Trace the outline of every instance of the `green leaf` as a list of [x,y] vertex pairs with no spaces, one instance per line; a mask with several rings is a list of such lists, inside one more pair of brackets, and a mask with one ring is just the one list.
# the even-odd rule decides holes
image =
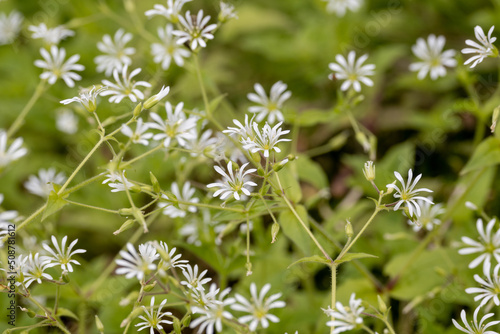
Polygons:
[[300,185],[298,180],[297,165],[288,163],[278,174],[282,185],[284,190],[285,194],[290,201],[297,203],[302,199],[302,193]]
[[314,256],[306,257],[300,259],[294,262],[287,267],[289,268],[297,264],[302,263],[311,262],[320,263],[324,264],[329,265],[332,263],[324,257],[323,256],[315,255]]
[[328,180],[323,169],[321,167],[317,162],[313,161],[307,156],[301,155],[295,162],[297,166],[298,175],[300,179],[309,183],[319,189],[328,188]]
[[472,156],[460,173],[462,175],[477,169],[490,166],[495,165],[500,163],[500,139],[495,137],[490,137],[485,140],[479,144]]
[[52,191],[49,195],[45,209],[42,216],[42,221],[46,220],[45,219],[58,211],[68,203],[63,197],[63,196],[58,195],[55,191]]
[[[296,244],[301,250],[305,254],[311,254],[311,240],[309,236],[304,229],[302,225],[291,211],[288,210],[283,212],[279,215],[279,219],[280,225],[284,234]],[[295,209],[301,219],[306,225],[309,229],[309,223],[307,217],[307,211],[302,205],[298,205]]]
[[367,258],[377,258],[377,256],[365,253],[347,253],[339,260],[334,261],[334,263],[338,265],[339,264],[351,261],[356,259]]
[[63,316],[64,317],[68,317],[72,318],[76,320],[79,320],[79,318],[71,311],[65,308],[63,308],[59,307],[57,310],[57,316],[59,317]]
[[220,95],[209,102],[209,107],[211,112],[213,113],[217,108],[222,101],[227,95],[228,94],[222,94]]

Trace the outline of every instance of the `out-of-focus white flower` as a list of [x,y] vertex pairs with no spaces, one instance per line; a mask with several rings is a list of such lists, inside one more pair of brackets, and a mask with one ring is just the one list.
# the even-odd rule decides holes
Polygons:
[[187,291],[186,294],[194,308],[193,313],[197,313],[198,309],[206,309],[210,307],[220,303],[216,298],[216,297],[220,290],[216,285],[217,284],[212,283],[208,291],[204,289],[203,290],[193,289]]
[[195,157],[204,154],[210,156],[215,154],[216,147],[218,143],[218,138],[212,136],[212,131],[213,130],[209,129],[201,133],[201,135],[195,137],[187,141],[186,146],[187,149],[191,150],[190,156]]
[[419,174],[412,183],[413,173],[411,169],[409,169],[408,174],[408,180],[406,184],[400,173],[394,172],[395,177],[400,181],[401,185],[401,189],[394,184],[389,184],[385,187],[396,190],[394,197],[399,199],[394,207],[394,211],[398,210],[402,204],[405,204],[406,208],[408,208],[409,214],[411,217],[415,211],[417,217],[421,217],[421,209],[419,205],[416,200],[420,200],[428,202],[433,205],[432,201],[427,198],[422,196],[418,196],[418,192],[432,192],[432,190],[426,188],[422,188],[414,189],[423,174]]
[[37,252],[34,256],[30,253],[23,269],[24,279],[24,285],[27,289],[35,280],[40,284],[42,283],[42,278],[53,280],[52,276],[44,272],[46,269],[51,267],[49,258],[42,256]]
[[119,29],[115,34],[113,39],[107,34],[103,36],[103,40],[97,43],[97,48],[105,55],[100,55],[95,58],[94,61],[97,65],[97,72],[104,72],[106,76],[110,76],[115,70],[120,71],[126,66],[130,66],[132,63],[131,57],[135,52],[135,48],[125,46],[133,37],[131,33],[125,33],[124,29]]
[[351,85],[356,92],[361,92],[361,83],[362,83],[368,86],[373,86],[373,81],[368,76],[374,75],[375,65],[371,64],[363,65],[368,57],[367,53],[356,60],[356,55],[355,51],[351,51],[348,55],[347,60],[340,54],[336,55],[336,59],[337,63],[330,63],[329,67],[334,73],[329,76],[331,80],[335,79],[345,80],[341,86],[341,91],[347,91]]
[[362,6],[363,2],[363,0],[322,0],[327,2],[327,6],[326,8],[329,13],[334,13],[339,17],[343,17],[345,14],[347,10],[349,10],[355,12]]
[[278,308],[282,308],[286,305],[284,301],[277,300],[281,297],[282,293],[273,294],[267,298],[265,297],[271,288],[271,284],[265,284],[259,294],[255,283],[251,283],[250,287],[251,298],[250,302],[244,297],[238,294],[235,295],[237,303],[231,305],[231,309],[248,313],[250,313],[239,318],[238,321],[242,323],[246,323],[250,322],[249,327],[250,331],[255,331],[260,323],[263,329],[269,327],[269,321],[275,323],[279,322],[279,317],[269,313],[271,309]]
[[454,319],[451,319],[455,327],[461,331],[468,334],[498,334],[496,331],[486,330],[487,328],[495,325],[500,323],[500,321],[492,321],[488,323],[485,323],[486,320],[494,316],[494,313],[490,313],[485,315],[481,318],[480,322],[478,324],[477,318],[479,311],[481,307],[477,307],[473,315],[473,321],[468,322],[467,319],[465,310],[462,310],[461,314],[461,318],[464,324],[464,328]]
[[476,258],[470,262],[469,267],[471,269],[476,267],[484,261],[483,270],[487,265],[491,266],[492,255],[499,264],[500,262],[500,228],[493,235],[492,231],[496,223],[495,219],[490,220],[487,225],[485,231],[482,219],[478,219],[476,223],[477,230],[479,234],[479,241],[474,240],[466,236],[462,237],[462,241],[468,246],[461,249],[457,253],[464,255],[477,253],[481,254]]
[[163,214],[164,214],[172,218],[182,217],[186,216],[187,212],[195,213],[197,210],[196,206],[188,205],[179,203],[176,201],[195,203],[199,203],[199,198],[193,197],[196,189],[191,187],[190,182],[186,182],[183,187],[181,194],[178,184],[174,181],[171,186],[171,191],[175,198],[169,198],[164,193],[161,197],[176,203],[175,207],[172,203],[159,202],[159,207],[164,207]]
[[228,129],[221,132],[229,134],[231,135],[235,135],[239,136],[243,138],[254,138],[255,136],[252,125],[254,124],[253,120],[253,116],[249,121],[248,115],[245,115],[245,122],[244,126],[239,120],[233,119],[233,123],[238,127],[228,127]]
[[352,330],[359,327],[363,322],[361,315],[365,308],[361,306],[362,300],[360,299],[355,299],[355,293],[352,293],[349,302],[349,307],[345,307],[339,301],[335,305],[335,309],[333,310],[330,308],[323,310],[327,315],[335,319],[326,323],[327,326],[333,326],[336,328],[331,332],[334,334]]
[[123,259],[117,259],[115,262],[120,266],[116,270],[116,274],[121,275],[125,275],[125,277],[129,279],[135,276],[139,281],[143,280],[146,275],[157,268],[156,264],[154,263],[159,257],[156,248],[152,245],[148,243],[139,245],[139,254],[131,243],[127,243],[126,247],[128,251],[122,250],[119,253]]
[[63,271],[73,272],[72,264],[81,265],[78,261],[70,258],[76,254],[84,253],[87,251],[83,249],[78,249],[71,251],[79,239],[75,239],[66,249],[67,236],[63,237],[61,243],[60,248],[56,238],[52,235],[51,240],[55,250],[51,248],[48,244],[44,243],[42,245],[45,250],[52,255],[47,257],[50,261],[50,266],[54,266],[59,265]]
[[160,243],[155,243],[155,247],[159,253],[161,259],[158,265],[158,271],[161,276],[166,276],[166,271],[172,268],[183,268],[187,266],[189,260],[181,260],[182,254],[175,254],[177,248],[173,248],[169,251],[168,245],[164,242],[160,240]]
[[199,239],[199,230],[198,225],[196,221],[195,221],[184,224],[184,225],[180,228],[178,232],[180,236],[186,237],[186,240],[188,244],[193,244],[197,246],[201,246],[202,243]]
[[421,210],[421,215],[417,219],[415,224],[411,219],[407,222],[413,226],[414,231],[419,231],[423,227],[429,231],[433,230],[434,226],[441,224],[441,220],[437,217],[446,211],[441,203],[432,205],[432,197],[428,197],[429,201],[425,201],[421,199],[417,199],[417,204]]
[[50,53],[45,49],[41,47],[40,52],[44,60],[35,60],[34,65],[45,70],[40,76],[41,79],[47,80],[50,85],[54,84],[58,78],[62,78],[68,87],[74,87],[74,80],[78,81],[81,80],[81,76],[71,71],[82,71],[86,68],[83,65],[75,63],[81,58],[78,54],[72,56],[65,62],[66,53],[65,49],[52,45],[50,49]]
[[135,130],[133,130],[126,124],[122,124],[121,132],[126,136],[130,138],[133,143],[141,144],[145,146],[150,145],[148,140],[152,138],[154,134],[145,132],[149,129],[148,122],[144,124],[142,118],[138,118],[137,121]]
[[165,28],[166,29],[158,28],[158,35],[162,43],[153,43],[151,46],[151,52],[154,58],[154,62],[161,64],[162,69],[166,70],[170,67],[172,59],[174,60],[177,65],[182,67],[184,64],[184,58],[190,57],[191,53],[185,48],[177,43],[177,38],[173,34],[173,27],[171,24],[167,24]]
[[476,26],[474,29],[476,39],[482,44],[468,39],[465,43],[472,48],[465,48],[460,51],[464,54],[477,54],[465,61],[464,65],[471,63],[470,67],[473,68],[479,63],[483,61],[487,57],[491,56],[498,55],[498,51],[493,44],[497,38],[491,36],[494,29],[493,25],[488,32],[488,36],[486,36],[483,30],[480,26]]
[[203,285],[211,281],[213,279],[209,277],[205,278],[204,277],[209,270],[205,270],[198,275],[199,268],[197,264],[193,267],[188,264],[181,270],[186,279],[185,281],[181,281],[181,284],[186,286],[192,290],[200,290],[200,291],[204,290]]
[[59,26],[52,28],[48,28],[45,23],[40,23],[38,26],[32,25],[27,28],[32,32],[32,39],[43,39],[47,44],[52,45],[56,45],[60,43],[60,41],[68,37],[76,35],[73,30],[67,29],[63,26]]
[[[12,231],[11,227],[8,226],[14,224],[14,222],[18,217],[18,212],[13,210],[0,210],[0,247],[4,246],[1,239],[10,232],[8,230]],[[0,207],[4,199],[4,195],[0,193]]]
[[220,10],[218,18],[220,22],[226,22],[232,19],[238,19],[238,16],[235,10],[235,7],[231,4],[221,1],[220,4]]
[[500,301],[499,297],[500,291],[500,275],[499,277],[500,264],[496,265],[493,271],[493,277],[491,274],[491,263],[485,263],[483,270],[486,280],[482,278],[478,275],[474,275],[474,279],[483,287],[479,288],[474,287],[465,289],[465,292],[469,294],[473,294],[477,293],[478,295],[474,297],[474,301],[482,300],[481,301],[480,307],[487,304],[490,300],[494,301],[495,305],[500,306]]
[[61,185],[66,179],[65,173],[61,172],[57,173],[55,168],[51,168],[47,169],[39,169],[38,176],[32,175],[29,176],[28,180],[24,183],[24,187],[31,193],[44,198],[49,196],[50,192],[54,190],[53,184]]
[[77,132],[78,130],[78,118],[71,110],[67,109],[63,109],[58,112],[56,118],[56,126],[59,131],[69,134],[73,134]]
[[66,99],[59,102],[65,105],[69,104],[73,102],[79,102],[83,106],[84,106],[87,111],[91,113],[95,111],[97,107],[96,99],[98,95],[107,89],[107,87],[102,87],[96,88],[94,85],[91,89],[85,88],[80,89],[79,96],[74,97],[70,99]]
[[16,138],[9,147],[7,144],[8,139],[6,130],[0,129],[0,168],[6,166],[11,162],[17,160],[23,156],[27,154],[28,150],[22,147],[23,142],[23,138]]
[[177,23],[179,20],[179,15],[182,8],[184,4],[192,0],[167,0],[167,7],[159,4],[155,4],[153,9],[146,11],[145,14],[148,18],[158,15],[164,16],[173,23]]
[[149,123],[150,128],[156,129],[161,131],[163,133],[155,134],[153,138],[155,140],[163,140],[163,144],[165,147],[169,147],[173,139],[177,140],[178,144],[184,147],[188,141],[196,137],[194,130],[198,119],[195,117],[191,117],[187,118],[183,110],[184,103],[182,102],[176,105],[174,110],[169,101],[165,105],[167,118],[163,119],[157,114],[151,111],[150,115],[154,122]]
[[146,316],[139,316],[140,319],[144,320],[144,322],[141,322],[135,325],[137,327],[144,326],[136,330],[139,331],[150,327],[150,334],[154,334],[156,328],[159,332],[164,332],[162,324],[171,324],[174,322],[167,320],[161,318],[168,316],[170,316],[173,314],[170,312],[162,312],[162,308],[166,303],[168,299],[164,299],[160,304],[155,314],[154,310],[155,306],[155,297],[152,297],[151,300],[149,310],[145,306],[141,306],[146,314]]
[[266,123],[261,132],[258,127],[258,124],[254,122],[253,125],[255,136],[254,138],[249,137],[241,140],[244,149],[249,150],[252,154],[263,150],[264,157],[269,158],[270,151],[274,150],[275,152],[280,153],[281,149],[276,145],[280,142],[291,141],[291,139],[279,138],[282,136],[289,133],[289,130],[282,130],[280,126],[281,126],[282,122],[278,123],[273,127]]
[[202,47],[206,47],[206,43],[205,39],[213,39],[214,37],[212,32],[217,28],[217,24],[211,24],[207,26],[207,24],[210,20],[210,16],[203,16],[203,10],[200,10],[196,16],[195,22],[189,10],[185,13],[185,18],[179,15],[179,20],[184,30],[177,30],[173,31],[174,35],[180,37],[177,41],[178,44],[183,44],[189,41],[191,50],[197,50],[198,46]]
[[469,201],[467,201],[466,200],[465,205],[468,209],[475,211],[478,210],[478,209],[477,205]]
[[[230,288],[225,288],[219,295],[217,299],[217,303],[213,303],[207,307],[199,307],[195,306],[191,308],[194,314],[203,314],[198,318],[193,320],[190,324],[190,328],[194,328],[198,327],[197,333],[200,334],[205,333],[210,334],[214,334],[214,328],[216,332],[221,332],[223,327],[222,322],[223,319],[231,319],[233,318],[232,314],[223,307],[231,305],[235,303],[235,298],[225,298],[230,291]],[[212,284],[211,288],[216,285]]]
[[125,171],[119,172],[114,171],[116,172],[111,172],[106,175],[108,177],[101,183],[104,184],[108,183],[108,185],[112,188],[111,192],[127,191],[124,189],[132,189],[136,188],[136,185],[131,182],[127,179],[125,175]]
[[421,62],[412,63],[410,66],[410,71],[418,71],[418,78],[421,80],[425,78],[428,72],[432,80],[435,80],[440,77],[444,77],[446,74],[446,67],[455,67],[457,63],[456,59],[452,58],[455,56],[455,50],[447,50],[443,52],[443,50],[446,40],[444,36],[436,36],[432,34],[428,36],[427,41],[422,38],[418,39],[415,45],[412,46],[412,50],[415,56],[422,60]]
[[246,166],[250,163],[243,164],[234,174],[231,160],[227,165],[227,174],[223,169],[218,166],[214,166],[214,168],[223,178],[223,180],[219,182],[213,183],[207,185],[208,188],[216,187],[219,188],[213,195],[213,197],[221,196],[220,197],[222,201],[232,195],[236,200],[240,200],[242,194],[249,196],[251,194],[248,188],[253,187],[258,185],[251,181],[246,180],[248,179],[247,175],[258,170],[256,169],[249,169],[245,171]]
[[113,76],[116,82],[117,83],[113,83],[106,79],[102,81],[103,85],[107,86],[105,90],[99,94],[103,96],[113,95],[109,98],[109,102],[114,103],[120,103],[124,97],[128,97],[132,102],[136,102],[144,99],[144,95],[136,86],[151,87],[151,84],[145,81],[140,81],[136,82],[131,79],[142,71],[140,68],[134,70],[127,76],[128,66],[129,65],[125,65],[121,71],[121,78],[118,70],[116,68],[113,72]]
[[261,85],[257,83],[254,86],[256,93],[248,93],[247,98],[251,101],[259,105],[249,107],[249,112],[257,114],[256,117],[256,121],[260,122],[267,117],[267,121],[272,124],[277,120],[282,123],[285,120],[281,111],[284,102],[289,99],[292,94],[290,91],[286,91],[287,87],[288,86],[281,81],[277,81],[271,88],[270,94],[269,98]]
[[8,16],[4,13],[0,13],[0,45],[3,45],[12,43],[18,35],[21,30],[23,20],[23,16],[18,11],[12,10]]

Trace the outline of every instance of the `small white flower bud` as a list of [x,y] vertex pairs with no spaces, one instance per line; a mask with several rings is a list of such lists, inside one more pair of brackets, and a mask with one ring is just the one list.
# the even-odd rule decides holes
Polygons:
[[375,167],[373,163],[373,161],[367,161],[364,165],[363,173],[365,177],[368,181],[373,181],[375,178]]
[[473,203],[469,201],[467,201],[466,200],[465,205],[468,209],[475,211],[478,210],[478,207]]

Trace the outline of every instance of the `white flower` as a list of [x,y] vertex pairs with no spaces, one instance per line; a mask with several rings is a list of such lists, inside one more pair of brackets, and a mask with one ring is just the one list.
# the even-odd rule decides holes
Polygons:
[[472,40],[466,40],[466,44],[472,48],[465,48],[460,51],[464,54],[476,54],[468,59],[464,64],[465,65],[472,63],[471,68],[474,68],[476,65],[484,60],[484,58],[491,56],[498,52],[496,48],[493,44],[496,40],[496,37],[490,37],[494,29],[493,25],[488,32],[488,36],[486,36],[483,30],[479,25],[474,28],[476,38],[482,45]]
[[112,188],[111,192],[127,191],[124,189],[130,189],[134,187],[136,187],[136,185],[132,183],[127,179],[125,175],[125,171],[120,172],[111,172],[106,175],[108,177],[101,183],[104,184],[108,183],[108,185]]
[[496,265],[493,271],[493,277],[491,274],[491,263],[485,263],[483,270],[487,280],[485,280],[478,275],[474,275],[474,279],[483,287],[481,288],[475,288],[477,287],[467,288],[465,291],[466,293],[471,294],[477,293],[478,295],[474,297],[474,301],[482,300],[479,306],[480,307],[488,303],[492,298],[496,306],[500,306],[500,300],[498,295],[500,292],[500,275],[499,277],[500,264]]
[[144,99],[144,95],[136,86],[151,87],[150,83],[144,81],[140,81],[136,82],[132,80],[134,76],[141,72],[140,67],[134,70],[127,76],[128,66],[129,65],[125,65],[121,71],[121,78],[120,78],[118,69],[114,69],[113,74],[116,84],[111,82],[108,80],[102,80],[103,85],[108,86],[104,91],[99,94],[102,96],[114,95],[109,98],[109,102],[114,103],[120,103],[123,98],[128,97],[132,102],[136,102]]
[[345,14],[347,10],[349,10],[355,12],[360,8],[363,2],[362,0],[322,0],[328,2],[327,7],[326,6],[327,11],[331,13],[335,13],[338,17],[343,17]]
[[57,113],[56,120],[56,126],[59,131],[69,134],[73,134],[77,132],[78,128],[78,118],[71,110],[67,109],[64,109]]
[[166,148],[170,146],[172,139],[176,139],[180,146],[185,146],[188,140],[195,138],[196,134],[192,131],[196,128],[197,118],[193,117],[187,118],[183,111],[184,102],[180,102],[176,106],[174,110],[170,102],[166,102],[165,106],[166,110],[167,118],[164,120],[157,114],[153,112],[149,113],[154,122],[155,123],[149,123],[150,128],[154,128],[163,132],[155,135],[154,134],[153,140],[163,140],[163,144]]
[[235,119],[233,119],[233,123],[238,127],[228,127],[227,131],[226,129],[221,132],[226,133],[232,135],[237,135],[244,138],[254,138],[255,136],[252,126],[254,122],[253,121],[254,117],[252,117],[249,121],[248,115],[245,115],[245,124],[243,125],[242,123]]
[[188,260],[180,260],[182,254],[175,254],[176,248],[173,248],[169,251],[168,245],[164,242],[160,240],[160,243],[155,243],[155,247],[159,253],[161,259],[158,265],[158,271],[161,276],[166,276],[166,271],[172,268],[184,268],[188,264]]
[[97,107],[96,99],[99,94],[107,89],[107,87],[103,87],[97,88],[94,85],[91,89],[83,88],[80,89],[79,96],[74,97],[70,99],[66,99],[59,102],[65,105],[69,104],[73,102],[79,102],[87,111],[91,113],[95,111]]
[[12,10],[8,16],[4,13],[0,13],[0,45],[9,44],[13,42],[21,30],[23,20],[23,16],[18,11]]
[[42,278],[53,280],[52,276],[44,272],[46,269],[51,267],[49,258],[42,256],[41,258],[39,252],[34,255],[30,253],[28,257],[28,260],[25,265],[23,275],[24,273],[24,285],[27,289],[35,280],[40,284],[42,283]]
[[191,187],[190,182],[186,182],[182,188],[182,194],[180,191],[178,184],[174,181],[171,186],[171,191],[175,198],[168,198],[168,196],[164,194],[161,197],[176,203],[176,206],[170,203],[163,203],[163,202],[158,205],[160,207],[164,207],[163,214],[164,214],[172,218],[182,217],[186,216],[187,212],[195,213],[197,210],[196,206],[189,205],[178,203],[177,200],[184,202],[198,203],[200,198],[193,198],[196,189]]
[[345,80],[341,86],[341,91],[347,91],[351,84],[356,92],[361,92],[361,83],[362,83],[368,86],[373,86],[373,81],[366,76],[373,76],[374,74],[375,65],[371,64],[363,65],[363,64],[369,56],[366,54],[362,56],[357,60],[355,51],[351,51],[348,55],[347,60],[340,54],[336,55],[336,59],[337,63],[330,63],[329,68],[336,73],[329,75],[330,79],[336,78],[341,80]]
[[206,26],[209,20],[210,20],[210,16],[203,16],[203,10],[200,10],[197,15],[194,23],[193,18],[189,10],[185,13],[185,18],[179,15],[179,20],[184,30],[176,30],[172,33],[180,38],[177,41],[178,44],[183,44],[189,41],[190,43],[191,50],[196,50],[199,46],[204,48],[206,45],[205,39],[211,39],[215,38],[211,32],[217,28],[217,24],[211,24]]
[[230,160],[227,165],[227,174],[223,169],[218,166],[214,166],[214,169],[223,177],[222,181],[216,183],[212,183],[207,185],[208,188],[216,187],[219,188],[213,195],[214,198],[220,195],[221,200],[225,199],[232,195],[236,200],[240,200],[242,194],[250,196],[250,191],[246,187],[253,187],[258,185],[251,181],[247,181],[247,175],[258,170],[256,169],[249,169],[245,171],[246,166],[250,163],[243,164],[235,174],[233,171],[232,163]]
[[40,23],[38,26],[32,25],[27,28],[32,32],[32,39],[43,39],[47,44],[51,45],[55,45],[59,44],[61,40],[65,39],[67,37],[76,35],[73,30],[67,29],[63,26],[59,26],[52,28],[48,28],[45,23]]
[[275,152],[280,153],[281,149],[276,145],[280,142],[291,141],[290,139],[280,139],[281,136],[289,133],[289,130],[282,130],[280,126],[281,126],[282,122],[278,123],[273,127],[266,123],[261,132],[258,127],[258,124],[254,122],[253,125],[254,133],[257,135],[253,138],[249,137],[241,140],[244,149],[249,150],[252,154],[263,150],[264,157],[269,158],[270,151],[274,150]]
[[167,0],[167,7],[157,4],[154,5],[154,9],[146,11],[145,14],[149,19],[153,16],[160,15],[165,17],[173,23],[176,23],[180,20],[178,18],[184,4],[192,0]]
[[146,132],[149,128],[148,122],[144,124],[142,118],[138,118],[137,121],[135,130],[133,130],[126,124],[122,124],[121,131],[124,135],[130,138],[133,143],[141,144],[145,146],[149,146],[149,139],[153,138],[153,133],[148,133]]
[[415,201],[419,199],[433,204],[428,198],[422,196],[418,196],[418,192],[432,192],[432,190],[425,188],[414,189],[423,174],[419,174],[412,183],[413,173],[411,169],[408,172],[408,180],[406,184],[400,173],[394,172],[395,177],[400,181],[401,185],[401,189],[394,184],[388,184],[386,188],[393,188],[397,193],[393,196],[399,199],[394,207],[394,211],[398,210],[402,204],[405,204],[411,217],[415,211],[416,216],[419,217],[421,216],[421,210],[419,204]]
[[220,22],[226,22],[232,19],[238,19],[238,15],[236,14],[234,6],[231,4],[221,1],[220,4],[220,10],[218,18]]
[[[222,326],[222,319],[231,319],[233,318],[232,314],[228,311],[223,308],[225,307],[234,304],[235,300],[234,298],[228,298],[224,299],[230,291],[230,288],[227,288],[222,291],[217,299],[217,303],[212,303],[207,307],[201,307],[193,306],[192,309],[193,313],[197,313],[202,314],[202,316],[192,321],[189,328],[195,328],[199,326],[197,333],[200,334],[204,333],[209,334],[214,334],[214,327],[216,332],[221,332],[223,327]],[[211,290],[216,285],[212,284]]]
[[103,40],[97,43],[97,48],[105,55],[100,55],[95,58],[94,61],[97,65],[97,72],[104,72],[106,76],[110,76],[115,71],[113,70],[121,71],[124,66],[130,66],[132,62],[131,58],[129,57],[135,53],[135,48],[131,47],[126,47],[126,45],[133,37],[131,33],[125,33],[123,29],[119,29],[115,34],[113,39],[107,34],[103,36]]
[[500,228],[492,235],[492,231],[496,223],[495,219],[490,220],[488,223],[485,231],[482,219],[477,219],[476,226],[480,236],[479,241],[474,240],[466,236],[462,237],[462,240],[468,247],[460,249],[457,253],[464,255],[478,253],[482,253],[468,265],[471,269],[476,267],[484,261],[483,269],[484,267],[491,264],[492,255],[499,264],[500,262]]
[[0,129],[0,168],[6,166],[11,162],[17,160],[28,153],[27,149],[22,147],[23,142],[23,138],[16,138],[8,148],[7,143],[8,138],[6,130]]
[[66,180],[66,176],[63,172],[57,173],[55,168],[51,168],[47,169],[39,169],[38,176],[32,175],[29,176],[28,180],[24,183],[24,187],[31,193],[41,197],[49,197],[50,192],[54,190],[53,184],[61,185]]
[[238,321],[242,323],[246,323],[250,322],[249,327],[250,331],[255,331],[260,323],[263,328],[267,328],[269,325],[269,321],[275,323],[279,322],[279,317],[269,313],[270,310],[276,308],[282,308],[286,305],[284,301],[277,300],[282,294],[280,293],[274,294],[265,299],[265,297],[271,288],[271,284],[265,284],[259,294],[255,283],[250,284],[251,301],[249,301],[244,297],[238,294],[234,295],[238,303],[232,304],[230,309],[250,313],[239,318]]
[[170,67],[172,58],[178,66],[184,66],[184,58],[189,57],[191,53],[185,48],[177,43],[177,38],[174,37],[173,32],[173,27],[171,24],[167,24],[165,28],[166,29],[158,28],[158,33],[161,43],[153,43],[151,46],[151,52],[154,58],[154,62],[161,64],[162,69],[166,70]]
[[452,58],[455,56],[455,50],[447,50],[443,52],[443,48],[445,44],[446,40],[444,36],[436,36],[432,34],[428,36],[427,41],[422,38],[418,39],[416,44],[412,46],[412,50],[415,56],[422,60],[421,62],[412,63],[410,66],[410,71],[418,71],[418,77],[421,81],[430,72],[431,79],[433,80],[446,75],[446,67],[455,67],[457,63],[456,59]]
[[154,263],[159,257],[156,248],[152,245],[148,243],[139,245],[139,255],[131,243],[127,243],[126,248],[127,246],[128,252],[122,249],[119,253],[123,259],[118,259],[115,261],[120,267],[116,269],[116,274],[123,275],[128,279],[135,277],[139,280],[143,280],[146,275],[158,267]]
[[258,83],[253,86],[257,94],[253,93],[248,93],[247,98],[253,102],[259,104],[258,106],[251,106],[248,110],[252,113],[257,113],[256,120],[259,123],[267,117],[267,121],[272,124],[277,120],[282,123],[285,120],[281,111],[283,103],[292,95],[290,91],[286,91],[287,87],[288,86],[281,81],[277,81],[271,88],[269,99],[261,84]]
[[443,208],[441,203],[432,205],[432,197],[427,197],[429,201],[425,201],[421,199],[417,199],[417,204],[421,210],[421,214],[418,218],[416,224],[410,219],[408,223],[413,226],[414,231],[419,231],[423,226],[429,231],[433,230],[434,226],[441,224],[441,220],[437,218],[440,215],[445,212],[444,208]]
[[50,49],[50,53],[45,49],[41,47],[40,52],[44,60],[35,60],[34,65],[45,70],[40,76],[41,79],[48,80],[48,83],[52,85],[56,82],[58,78],[62,78],[68,87],[74,87],[74,80],[78,81],[81,80],[81,76],[71,71],[82,71],[86,68],[83,65],[75,63],[81,58],[78,54],[71,56],[65,63],[66,52],[64,48],[59,48],[53,44]]
[[208,277],[207,278],[203,278],[209,270],[205,270],[198,275],[199,270],[198,265],[195,265],[194,268],[188,264],[181,270],[187,281],[181,281],[181,284],[186,286],[192,290],[200,290],[200,291],[204,290],[203,284],[210,282],[213,279]]
[[352,293],[349,302],[349,307],[344,307],[339,301],[335,305],[335,309],[333,310],[329,308],[324,310],[327,315],[335,319],[326,323],[327,326],[334,326],[335,328],[332,332],[332,334],[335,334],[351,330],[357,327],[363,323],[361,315],[365,308],[361,306],[362,300],[360,299],[355,299],[355,293]]
[[[13,224],[14,222],[18,217],[18,212],[13,210],[10,210],[4,211],[0,209],[0,247],[4,246],[3,245],[1,238],[2,238],[9,233],[9,230],[12,231],[12,228],[9,228],[9,225]],[[1,205],[4,199],[4,195],[0,193],[0,205]]]
[[495,325],[500,323],[500,321],[494,321],[487,323],[485,323],[486,320],[494,315],[494,313],[490,313],[483,316],[479,323],[477,322],[477,318],[480,308],[481,307],[477,307],[473,315],[473,322],[468,323],[465,310],[462,310],[461,314],[461,318],[463,322],[465,327],[462,327],[454,318],[452,321],[455,327],[461,331],[465,333],[472,334],[498,334],[496,331],[486,330],[487,328]]
[[81,265],[78,261],[70,258],[76,254],[84,253],[87,251],[83,249],[78,249],[71,251],[79,239],[75,239],[66,249],[67,236],[63,237],[61,242],[61,246],[59,247],[57,240],[54,235],[53,237],[52,235],[51,240],[55,250],[54,250],[47,244],[43,242],[42,247],[52,255],[46,258],[50,260],[51,266],[60,265],[63,271],[73,272],[72,264]]
[[202,154],[206,155],[211,156],[215,154],[216,147],[219,142],[218,138],[212,136],[212,130],[208,129],[199,135],[189,140],[186,144],[187,149],[191,150],[190,156],[196,157]]
[[147,328],[150,328],[150,334],[155,334],[155,328],[164,333],[163,329],[162,324],[171,324],[174,322],[167,320],[161,318],[168,316],[170,316],[173,314],[170,312],[161,312],[163,307],[166,303],[168,299],[164,299],[159,305],[156,314],[154,311],[155,301],[155,297],[152,297],[150,303],[149,311],[145,306],[141,306],[146,314],[146,317],[142,316],[139,316],[140,319],[144,320],[144,322],[138,323],[135,327],[144,326],[136,330],[140,331]]
[[205,289],[201,290],[196,289],[188,290],[186,294],[189,297],[194,309],[192,313],[196,313],[200,310],[209,308],[220,303],[216,298],[216,297],[220,290],[216,285],[217,284],[212,283],[209,288],[208,293]]

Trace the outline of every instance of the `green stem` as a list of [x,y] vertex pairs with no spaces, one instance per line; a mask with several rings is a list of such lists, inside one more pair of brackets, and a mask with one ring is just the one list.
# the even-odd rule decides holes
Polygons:
[[45,89],[45,85],[46,81],[42,79],[37,86],[34,93],[19,115],[17,117],[14,122],[10,127],[7,132],[7,136],[8,138],[14,135],[19,129],[23,124],[25,118],[36,102],[40,97]]
[[193,56],[194,57],[195,67],[202,95],[206,111],[206,115],[209,116],[211,115],[211,112],[209,108],[209,104],[205,88],[203,82],[201,73],[201,69],[199,61],[199,56],[196,52]]
[[[331,281],[331,308],[334,309],[335,309],[336,297],[336,282],[337,270],[337,266],[332,264],[331,269],[332,276]],[[331,329],[330,327],[332,333],[335,328],[335,327],[332,323]],[[333,314],[332,312],[331,321],[333,322],[335,319]]]
[[161,144],[152,149],[132,159],[121,164],[122,167],[125,168],[131,164],[153,153],[165,147]]
[[71,204],[87,208],[97,210],[115,214],[119,214],[118,210],[112,210],[95,206],[90,205],[76,202],[65,199],[67,200],[65,201]]
[[[17,226],[16,227],[16,232],[20,231],[22,229],[38,216],[44,211],[47,205],[48,204],[45,204],[42,206],[36,211],[27,218],[20,224]],[[7,234],[2,240],[2,242],[5,242],[7,240],[8,236]]]

